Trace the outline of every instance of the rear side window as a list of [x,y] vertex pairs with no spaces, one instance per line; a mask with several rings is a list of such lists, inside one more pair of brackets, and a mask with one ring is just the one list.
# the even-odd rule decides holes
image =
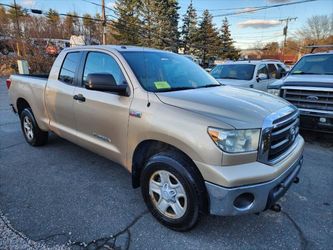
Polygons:
[[268,68],[269,76],[272,78],[276,78],[276,73],[277,69],[274,64],[268,64]]
[[62,67],[60,71],[59,77],[58,79],[63,82],[69,84],[74,84],[75,73],[78,66],[80,62],[81,57],[81,53],[79,52],[72,52],[67,54],[63,63]]
[[86,60],[83,77],[83,82],[85,83],[87,79],[88,74],[97,73],[109,74],[113,75],[114,78],[117,84],[117,85],[126,84],[126,81],[124,76],[118,64],[115,60],[114,58],[107,54],[100,52],[89,52],[89,53]]

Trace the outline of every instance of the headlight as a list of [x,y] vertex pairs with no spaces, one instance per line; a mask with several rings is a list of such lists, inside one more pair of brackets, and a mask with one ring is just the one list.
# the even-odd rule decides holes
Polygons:
[[248,152],[257,150],[258,146],[260,133],[260,129],[236,130],[225,130],[209,127],[208,129],[208,133],[213,141],[214,141],[219,148],[226,152],[231,153]]
[[268,89],[268,93],[273,95],[280,96],[280,89]]

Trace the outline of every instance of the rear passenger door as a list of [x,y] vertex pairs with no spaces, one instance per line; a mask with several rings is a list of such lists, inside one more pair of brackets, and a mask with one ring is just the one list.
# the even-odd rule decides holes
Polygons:
[[81,145],[121,164],[125,164],[125,158],[127,150],[127,133],[129,114],[129,110],[133,94],[132,90],[130,96],[122,96],[116,93],[86,89],[84,85],[87,80],[88,74],[94,74],[99,73],[108,74],[112,74],[117,84],[129,84],[130,89],[129,79],[126,77],[126,73],[121,65],[119,59],[112,54],[106,52],[96,51],[85,52],[85,58],[80,77],[81,86],[76,89],[74,94],[84,97],[84,101],[78,100],[74,101],[74,107],[78,137]]
[[50,121],[50,126],[53,131],[60,136],[72,141],[75,141],[76,127],[73,108],[73,95],[78,82],[76,77],[81,60],[82,52],[75,51],[65,54],[60,54],[51,71],[45,92],[45,102]]

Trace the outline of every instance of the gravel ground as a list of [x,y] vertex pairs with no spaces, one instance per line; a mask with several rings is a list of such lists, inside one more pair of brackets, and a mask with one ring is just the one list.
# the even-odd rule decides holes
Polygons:
[[51,246],[53,247],[48,246],[44,243],[39,243],[32,240],[27,237],[20,232],[14,229],[10,224],[10,223],[7,218],[3,215],[1,211],[0,212],[0,249],[18,249],[16,250],[23,249],[39,249],[60,250],[65,250],[70,248],[66,246]]
[[51,134],[47,146],[35,148],[27,145],[20,130],[18,119],[8,107],[8,96],[4,81],[0,82],[0,249],[64,249],[68,247],[74,249],[247,249],[328,249],[333,243],[333,136],[308,132],[301,132],[307,141],[304,153],[304,164],[300,174],[300,183],[293,186],[281,200],[282,213],[269,211],[256,215],[249,215],[234,217],[203,216],[198,226],[189,232],[181,233],[172,231],[159,224],[147,211],[139,190],[131,189],[131,177],[124,168],[56,136]]

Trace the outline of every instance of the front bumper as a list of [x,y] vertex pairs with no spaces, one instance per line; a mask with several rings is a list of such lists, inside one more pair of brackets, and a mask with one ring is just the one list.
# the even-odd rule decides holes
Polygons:
[[333,132],[333,112],[322,112],[314,111],[308,112],[310,111],[300,109],[301,114],[300,125],[301,128],[311,130],[325,132]]
[[[205,182],[210,201],[210,213],[216,215],[221,215],[225,216],[230,215],[236,215],[260,212],[267,209],[284,195],[296,178],[301,168],[303,161],[303,156],[301,155],[289,168],[276,178],[270,181],[262,183],[230,188],[223,187],[209,182]],[[241,194],[241,198],[237,199]]]

